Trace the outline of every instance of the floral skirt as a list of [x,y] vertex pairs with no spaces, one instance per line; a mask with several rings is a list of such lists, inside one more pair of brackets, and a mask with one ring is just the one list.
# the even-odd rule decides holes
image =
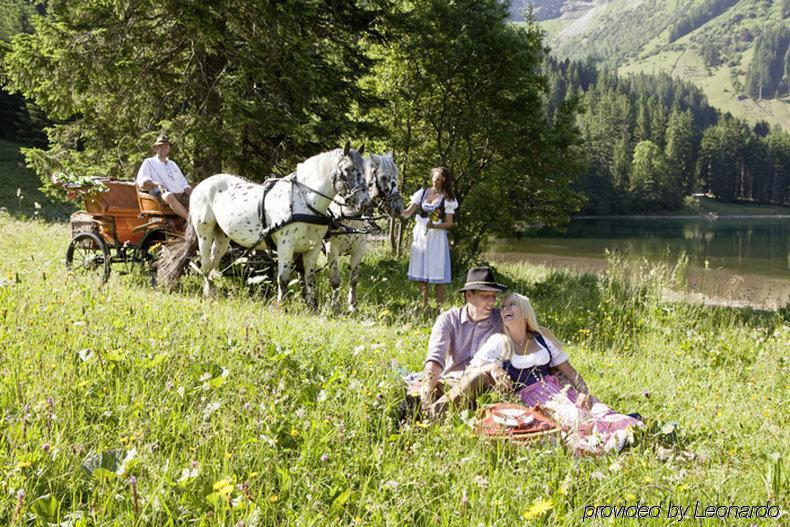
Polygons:
[[589,411],[576,405],[578,394],[572,387],[563,387],[555,376],[549,376],[540,381],[520,390],[518,394],[523,403],[528,406],[540,405],[547,410],[562,428],[564,440],[575,453],[596,455],[611,451],[618,451],[633,440],[633,428],[644,427],[643,423],[635,418],[619,413],[592,397],[593,405]]

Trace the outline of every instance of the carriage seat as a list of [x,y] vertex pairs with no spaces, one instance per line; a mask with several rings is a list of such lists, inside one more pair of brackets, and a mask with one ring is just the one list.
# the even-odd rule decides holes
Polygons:
[[163,217],[178,217],[178,215],[159,197],[140,190],[136,186],[136,195],[139,206],[140,214],[144,216]]
[[106,188],[106,190],[86,196],[85,201],[86,211],[91,214],[97,215],[117,217],[126,217],[137,216],[140,211],[136,195],[137,191],[136,184],[129,182],[116,181],[108,179],[101,179],[100,181]]

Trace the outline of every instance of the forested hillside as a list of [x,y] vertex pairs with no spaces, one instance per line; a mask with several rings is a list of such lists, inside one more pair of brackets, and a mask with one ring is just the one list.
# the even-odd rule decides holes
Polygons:
[[541,18],[552,15],[540,23],[547,33],[552,53],[559,58],[583,59],[592,58],[601,64],[616,68],[622,74],[663,72],[692,82],[701,88],[713,106],[755,123],[762,120],[790,129],[790,105],[787,100],[790,57],[788,50],[787,23],[790,12],[790,0],[656,0],[649,2],[635,2],[624,0],[565,1],[560,5],[550,0],[534,0],[534,5]]
[[610,70],[600,69],[591,61],[584,63],[549,59],[545,68],[551,89],[549,112],[562,101],[579,99],[583,111],[579,119],[585,168],[576,188],[589,199],[585,208],[589,213],[610,214],[679,209],[693,192],[707,192],[726,202],[738,200],[783,204],[788,204],[788,185],[790,181],[790,134],[763,122],[753,126],[728,114],[722,115],[708,104],[707,98],[695,85],[664,74],[620,76]]

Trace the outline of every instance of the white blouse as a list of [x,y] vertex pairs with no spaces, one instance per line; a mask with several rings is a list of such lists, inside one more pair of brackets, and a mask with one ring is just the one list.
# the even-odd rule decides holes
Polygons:
[[[431,211],[440,203],[443,198],[436,199],[432,202],[422,201],[423,194],[429,190],[427,189],[421,189],[415,192],[410,198],[410,202],[420,206],[421,201],[427,211]],[[445,214],[453,214],[458,207],[458,203],[457,200],[451,199],[444,197],[444,208]]]
[[[520,369],[547,364],[551,367],[555,367],[560,364],[569,360],[569,355],[552,340],[544,336],[543,340],[547,343],[548,349],[536,341],[540,347],[540,351],[525,355],[514,354],[510,359],[513,366]],[[496,363],[502,367],[506,339],[510,338],[502,333],[495,333],[488,338],[471,360],[469,367],[476,368]]]

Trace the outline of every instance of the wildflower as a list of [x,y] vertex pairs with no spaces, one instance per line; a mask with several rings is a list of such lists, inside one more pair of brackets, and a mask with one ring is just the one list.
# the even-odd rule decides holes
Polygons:
[[632,493],[630,493],[625,496],[627,502],[632,502],[636,501],[636,496]]
[[329,455],[327,454],[323,454],[320,459],[322,461],[320,462],[325,462],[329,460]]
[[44,443],[46,444],[42,445],[42,449],[45,453],[49,453],[51,451],[51,447],[48,443]]
[[28,468],[32,466],[32,463],[29,461],[23,461],[18,463],[17,463],[16,467],[20,469],[23,469]]
[[469,500],[468,497],[466,489],[464,488],[462,492],[461,501],[462,506],[466,506],[467,505]]
[[553,508],[553,503],[551,499],[547,499],[537,498],[533,503],[524,513],[522,516],[525,520],[530,520],[544,515]]
[[393,480],[389,480],[383,484],[383,486],[390,489],[394,489],[398,487],[399,485],[397,481]]
[[269,502],[273,504],[277,502],[279,499],[277,495],[271,495],[269,498]]
[[233,484],[231,478],[223,478],[213,484],[213,490],[219,494],[223,496],[230,494],[233,490]]
[[612,472],[616,472],[620,471],[622,467],[619,463],[615,462],[609,466],[609,470]]
[[227,452],[224,454],[224,458],[227,460],[230,460],[233,456],[233,454],[229,452]]
[[604,475],[599,471],[594,471],[594,472],[590,474],[590,476],[591,478],[596,480],[601,481],[604,479]]
[[488,480],[482,476],[478,475],[474,477],[474,482],[482,488],[486,488],[488,485]]
[[293,439],[298,438],[299,434],[299,431],[294,428],[292,428],[290,434]]

